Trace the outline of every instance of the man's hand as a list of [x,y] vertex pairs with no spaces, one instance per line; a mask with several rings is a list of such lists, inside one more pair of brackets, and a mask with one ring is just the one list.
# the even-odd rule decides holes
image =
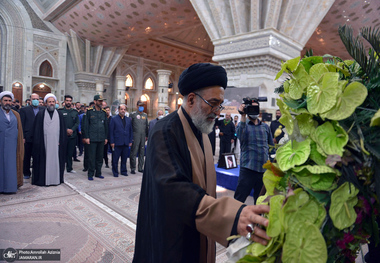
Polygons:
[[[245,104],[241,104],[239,107],[239,113],[242,112],[244,112],[244,110],[246,106]],[[246,114],[241,114],[241,120],[239,121],[244,122],[246,121]]]
[[104,145],[106,145],[108,141],[109,140],[105,139]]
[[132,143],[129,143],[129,147],[133,146],[132,145]]
[[73,134],[73,130],[71,129],[67,129],[67,135],[70,136]]
[[110,143],[111,148],[114,149],[115,145],[113,142],[111,145]]
[[219,136],[223,136],[225,134],[223,132],[219,132]]
[[231,139],[231,144],[235,143],[234,142],[234,139]]
[[259,215],[265,213],[269,213],[270,208],[266,205],[255,205],[253,206],[247,206],[242,209],[239,219],[237,229],[238,234],[245,237],[248,234],[247,225],[250,224],[254,225],[254,233],[251,237],[252,241],[261,243],[263,245],[267,245],[268,241],[266,241],[271,239],[266,233],[266,231],[260,228],[259,225],[266,227],[268,226],[269,220]]
[[90,144],[90,139],[89,138],[85,139],[87,138],[83,139],[83,142],[86,144]]

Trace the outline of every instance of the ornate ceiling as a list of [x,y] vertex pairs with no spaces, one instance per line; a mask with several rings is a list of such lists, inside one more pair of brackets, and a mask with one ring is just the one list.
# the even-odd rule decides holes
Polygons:
[[351,57],[347,52],[337,32],[340,25],[348,24],[353,28],[354,36],[359,35],[359,29],[363,27],[380,27],[380,0],[369,0],[365,1],[355,0],[337,0],[330,9],[305,46],[303,53],[304,54],[306,50],[312,48],[315,55],[321,55],[328,54],[335,55],[344,59],[350,59]]
[[[55,1],[34,0],[44,14],[43,18],[50,21],[62,32],[69,32],[72,28],[81,38],[90,40],[92,45],[117,46],[130,45],[127,54],[176,65],[186,67],[195,62],[208,62],[212,60],[214,48],[212,43],[198,16],[189,0],[108,0],[103,1],[95,0],[84,0],[80,1],[60,0]],[[379,16],[380,10],[380,0],[365,1],[355,0],[337,0],[333,5],[305,46],[304,50],[312,48],[315,55],[322,55],[327,53],[336,55],[345,59],[349,57],[337,33],[338,26],[346,23],[352,26],[356,35],[360,27],[367,26],[380,26]]]

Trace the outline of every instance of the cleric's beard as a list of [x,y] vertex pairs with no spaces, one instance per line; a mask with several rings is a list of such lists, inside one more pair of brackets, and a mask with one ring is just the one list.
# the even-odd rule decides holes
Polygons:
[[53,106],[47,106],[47,110],[50,112],[53,112],[55,109],[55,105]]
[[[214,113],[207,115],[203,113],[199,104],[201,103],[197,103],[197,106],[192,115],[193,115],[191,118],[196,128],[202,132],[203,133],[209,134],[210,133],[213,131],[213,127],[215,123],[215,119],[217,115]],[[208,119],[211,118],[212,118],[212,120]]]
[[11,107],[8,103],[7,105],[1,105],[1,106],[4,110],[8,111],[12,108]]

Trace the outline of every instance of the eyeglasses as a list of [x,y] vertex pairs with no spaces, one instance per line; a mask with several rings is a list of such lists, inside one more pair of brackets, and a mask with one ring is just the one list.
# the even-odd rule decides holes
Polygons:
[[194,94],[198,96],[208,105],[212,108],[211,111],[215,113],[219,111],[223,111],[225,108],[225,107],[221,105],[215,106],[212,105],[206,100],[198,94],[194,92]]

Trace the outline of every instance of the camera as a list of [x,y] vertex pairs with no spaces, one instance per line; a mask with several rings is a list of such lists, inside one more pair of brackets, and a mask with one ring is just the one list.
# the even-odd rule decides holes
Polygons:
[[243,113],[249,115],[259,115],[260,111],[260,109],[259,105],[253,105],[251,104],[255,102],[259,104],[259,102],[265,102],[267,101],[267,97],[263,97],[253,98],[245,97],[247,98],[243,98],[243,104],[246,105]]

